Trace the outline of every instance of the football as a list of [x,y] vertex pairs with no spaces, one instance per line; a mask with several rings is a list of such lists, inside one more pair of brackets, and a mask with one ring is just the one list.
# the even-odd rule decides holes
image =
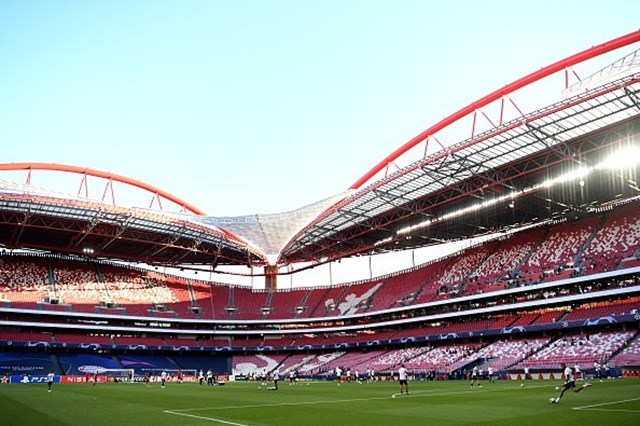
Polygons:
[[556,391],[559,391],[560,388],[557,386],[555,388]]
[[555,402],[555,398],[551,397],[553,398],[549,398],[549,403],[554,404]]

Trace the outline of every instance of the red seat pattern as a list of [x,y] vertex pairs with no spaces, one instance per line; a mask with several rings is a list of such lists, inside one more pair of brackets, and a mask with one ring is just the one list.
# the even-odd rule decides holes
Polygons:
[[592,367],[593,361],[607,359],[623,347],[628,340],[633,336],[634,332],[604,332],[586,335],[572,335],[563,337],[556,340],[513,367],[515,369],[521,369],[525,366],[538,369],[559,369],[559,363],[564,362],[571,366],[578,364],[583,370]]
[[584,266],[589,274],[594,273],[613,270],[616,269],[622,260],[632,255],[634,251],[639,247],[640,239],[640,218],[637,213],[638,207],[634,204],[620,208],[610,212],[607,216],[605,223],[598,231],[585,251],[583,256],[584,260]]
[[600,219],[598,215],[575,222],[567,222],[554,226],[531,255],[524,263],[521,268],[521,275],[529,277],[540,277],[543,273],[551,271],[561,270],[566,267],[570,267],[574,265],[579,251],[594,231],[597,224]]
[[[273,292],[270,305],[271,311],[267,318],[272,319],[276,319],[293,318],[297,316],[301,317],[305,316],[304,312],[307,308],[303,306],[303,302],[310,290],[304,289],[306,290],[292,290]],[[300,307],[305,309],[298,315],[295,310]]]
[[48,282],[46,260],[39,257],[7,256],[0,256],[0,291],[4,296],[5,299],[11,301],[11,306],[17,308],[36,309],[38,302],[42,302],[46,298],[54,295],[52,290]]

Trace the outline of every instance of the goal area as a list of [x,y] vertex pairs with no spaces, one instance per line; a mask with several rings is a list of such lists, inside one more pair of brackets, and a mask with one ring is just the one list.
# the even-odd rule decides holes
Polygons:
[[122,382],[127,382],[131,383],[135,382],[135,369],[113,369],[103,369],[97,373],[100,374],[98,375],[107,377],[107,381]]

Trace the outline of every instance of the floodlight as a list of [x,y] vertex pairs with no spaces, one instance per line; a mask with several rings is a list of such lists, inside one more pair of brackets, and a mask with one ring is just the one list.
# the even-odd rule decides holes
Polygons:
[[597,166],[598,169],[622,169],[634,166],[640,162],[640,147],[634,146],[627,146],[612,154],[599,164]]

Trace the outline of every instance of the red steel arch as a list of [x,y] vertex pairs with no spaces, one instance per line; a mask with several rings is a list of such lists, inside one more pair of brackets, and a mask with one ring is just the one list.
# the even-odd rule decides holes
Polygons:
[[634,43],[640,41],[640,29],[580,52],[542,68],[519,79],[493,92],[446,117],[416,136],[394,151],[367,172],[359,179],[351,185],[350,189],[358,189],[376,174],[382,170],[389,164],[394,161],[426,138],[445,128],[475,111],[528,85],[562,70],[598,56]]
[[86,176],[90,176],[97,177],[130,185],[152,193],[157,197],[161,197],[172,202],[188,211],[197,215],[204,216],[204,212],[195,206],[161,189],[141,181],[124,176],[89,168],[85,168],[69,165],[50,163],[27,162],[25,163],[10,163],[0,164],[0,171],[42,170],[49,171],[55,171],[79,174]]

